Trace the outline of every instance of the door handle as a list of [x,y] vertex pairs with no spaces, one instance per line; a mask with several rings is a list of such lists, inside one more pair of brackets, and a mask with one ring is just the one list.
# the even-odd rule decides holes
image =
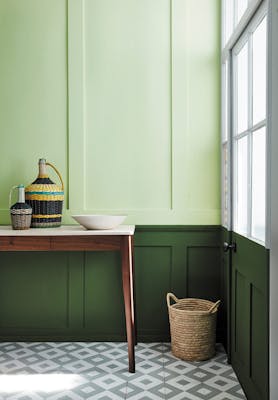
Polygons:
[[227,251],[232,250],[234,252],[236,252],[237,248],[236,244],[235,242],[229,243],[228,242],[224,242],[223,247],[224,252],[229,252]]

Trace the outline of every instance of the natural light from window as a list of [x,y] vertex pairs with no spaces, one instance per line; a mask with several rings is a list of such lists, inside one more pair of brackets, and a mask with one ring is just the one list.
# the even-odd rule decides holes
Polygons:
[[238,232],[246,236],[248,227],[248,216],[247,212],[248,206],[248,190],[247,192],[248,184],[248,140],[246,136],[238,140],[237,147],[237,200],[236,205],[237,209],[236,216],[236,224]]
[[257,123],[266,118],[266,19],[265,17],[253,34],[253,99],[253,125],[257,124]]
[[237,133],[243,132],[247,130],[248,124],[248,43],[246,43],[239,53],[237,57]]
[[253,237],[263,241],[265,240],[265,201],[266,179],[265,180],[266,172],[266,131],[265,126],[259,130],[253,133],[252,153],[253,157],[252,168],[252,231],[251,233]]
[[17,375],[4,375],[0,375],[0,386],[1,392],[7,393],[26,392],[36,392],[36,391],[48,393],[58,391],[64,391],[72,389],[80,384],[85,379],[80,376],[76,374],[39,374]]
[[237,0],[237,17],[236,22],[239,22],[241,18],[246,10],[248,5],[248,0]]

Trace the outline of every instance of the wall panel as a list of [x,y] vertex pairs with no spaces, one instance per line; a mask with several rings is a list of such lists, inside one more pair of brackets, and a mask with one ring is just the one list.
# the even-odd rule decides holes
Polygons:
[[135,265],[139,265],[136,269],[136,288],[137,310],[138,320],[137,318],[138,333],[146,336],[150,334],[157,334],[158,336],[168,331],[168,316],[165,298],[165,294],[170,290],[173,265],[173,258],[172,256],[173,250],[172,246],[166,245],[152,245],[150,243],[136,247]]
[[[0,6],[0,44],[1,54],[0,75],[0,129],[1,133],[0,164],[1,171],[0,224],[9,224],[8,195],[10,187],[18,183],[29,184],[37,175],[37,159],[44,157],[55,164],[61,172],[66,185],[66,196],[63,223],[73,223],[71,213],[128,213],[127,223],[147,224],[218,224],[220,220],[219,165],[219,30],[220,24],[219,1],[193,0],[144,0],[139,2],[135,0],[28,0],[21,2],[14,0],[2,0]],[[200,8],[205,18],[200,19]]]
[[[0,340],[13,340],[125,340],[125,325],[120,261],[119,254],[112,252],[99,252],[11,253],[0,253]],[[219,271],[220,267],[220,229],[216,227],[145,227],[137,227],[135,235],[135,278],[138,331],[139,340],[144,341],[169,340],[169,332],[168,313],[166,303],[166,293],[171,291],[181,298],[194,294],[214,301],[219,298],[221,284]],[[187,251],[192,252],[192,245],[194,250],[188,258]],[[210,259],[212,253],[215,260]]]
[[37,253],[33,254],[29,252],[27,253],[1,253],[0,305],[0,328],[22,329],[24,330],[35,329],[67,329],[69,326],[69,280],[68,257],[66,253]]
[[119,254],[114,252],[89,252],[85,254],[84,261],[84,317],[83,328],[88,330],[93,334],[97,335],[101,338],[102,334],[114,334],[119,336],[123,334],[125,325],[123,296],[122,293],[121,266]]
[[143,0],[139,2],[135,1],[118,0],[114,2],[107,0],[86,0],[84,4],[84,77],[85,107],[84,114],[86,130],[84,134],[85,147],[84,158],[84,167],[86,171],[84,209],[171,209],[171,171],[172,167],[171,140],[171,95],[171,4],[169,0],[155,1]]
[[[221,290],[220,284],[221,270],[222,266],[220,260],[219,247],[187,246],[187,296],[195,298],[202,297],[217,301],[221,297],[220,288]],[[204,281],[211,283],[205,288],[204,285]]]
[[[56,164],[63,176],[67,187],[68,162],[67,153],[68,136],[67,125],[67,103],[68,99],[67,82],[67,0],[27,0],[23,1],[11,0],[1,0],[0,5],[0,134],[1,141],[0,150],[0,193],[0,224],[10,222],[8,210],[8,195],[11,187],[20,183],[29,184],[36,178],[38,171],[37,163],[39,158],[44,157]],[[59,179],[55,177],[57,184]]]
[[[44,157],[55,164],[61,172],[66,185],[66,197],[63,222],[67,224],[73,223],[71,213],[128,213],[127,223],[144,224],[182,224],[191,225],[218,224],[220,220],[219,163],[219,44],[220,10],[219,1],[196,0],[116,0],[27,0],[23,2],[15,0],[2,0],[0,6],[0,129],[1,133],[0,182],[0,224],[9,224],[8,195],[10,187],[18,183],[29,184],[37,175],[37,159]],[[200,8],[204,17],[200,18]]]
[[[139,224],[219,224],[220,207],[219,194],[219,93],[219,4],[218,0],[208,3],[204,0],[196,7],[193,0],[134,1],[86,0],[81,1],[69,0],[69,146],[70,162],[69,185],[70,209],[65,215],[64,221],[68,222],[70,213],[128,213],[127,222]],[[202,29],[205,33],[201,42],[196,35],[195,29]],[[199,8],[205,8],[205,19],[200,21]]]

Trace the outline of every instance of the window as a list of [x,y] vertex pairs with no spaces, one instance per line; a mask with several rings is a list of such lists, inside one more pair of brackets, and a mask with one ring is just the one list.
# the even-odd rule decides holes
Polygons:
[[234,7],[233,0],[224,0],[223,3],[223,14],[222,18],[223,22],[223,46],[224,48],[232,34],[234,27]]
[[[266,118],[267,96],[267,11],[266,2],[262,1],[261,8],[252,0],[223,0],[223,16],[224,22],[222,28],[223,45],[222,56],[222,139],[221,143],[222,151],[222,225],[238,233],[261,243],[265,243],[266,219],[266,153],[267,131]],[[247,20],[249,16],[253,16],[250,22]],[[244,20],[238,25],[243,16]]]
[[234,118],[233,123],[234,173],[234,213],[233,230],[245,236],[264,242],[265,238],[266,202],[265,198],[266,188],[266,56],[266,22],[266,16],[264,15],[260,18],[255,20],[247,29],[233,50],[232,54],[234,87],[233,100]]
[[238,23],[246,10],[248,5],[248,0],[238,0],[235,2],[236,12],[236,23]]
[[229,160],[229,143],[228,139],[229,131],[229,109],[228,93],[229,77],[228,62],[225,62],[222,66],[222,122],[222,225],[228,228],[229,222]]
[[224,21],[223,28],[223,48],[227,44],[238,24],[248,7],[250,1],[246,0],[224,0],[222,3],[223,7],[223,11],[222,20]]

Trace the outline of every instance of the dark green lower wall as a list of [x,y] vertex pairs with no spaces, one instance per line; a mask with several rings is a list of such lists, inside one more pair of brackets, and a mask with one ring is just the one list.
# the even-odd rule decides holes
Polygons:
[[[125,326],[120,261],[119,254],[112,252],[57,252],[53,253],[37,252],[20,252],[16,253],[0,253],[0,340],[92,340],[96,341],[107,340],[125,340]],[[169,340],[169,328],[166,301],[166,292],[171,291],[179,297],[199,297],[215,301],[222,297],[220,244],[221,234],[220,227],[215,226],[179,227],[160,226],[152,227],[136,227],[135,242],[135,272],[138,341],[152,341]],[[222,339],[223,328],[220,308],[218,324],[218,340]]]

